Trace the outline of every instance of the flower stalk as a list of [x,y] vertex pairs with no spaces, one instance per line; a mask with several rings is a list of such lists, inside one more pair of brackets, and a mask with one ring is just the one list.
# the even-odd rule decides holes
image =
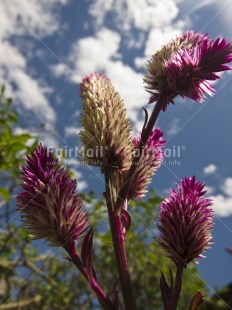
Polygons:
[[181,292],[182,280],[183,271],[185,266],[184,262],[180,262],[176,263],[176,270],[175,281],[174,281],[172,272],[170,269],[170,283],[171,281],[170,287],[168,284],[162,272],[161,274],[160,281],[160,285],[163,301],[164,306],[164,310],[176,310],[177,308],[180,292]]
[[90,286],[95,293],[103,309],[108,310],[117,310],[117,308],[105,293],[98,282],[96,278],[97,277],[90,276],[90,275],[87,270],[82,261],[78,255],[76,251],[75,245],[73,242],[69,242],[69,243],[64,245],[64,248],[68,254],[70,258],[70,259],[84,277],[88,282]]
[[129,270],[125,248],[125,237],[124,228],[122,223],[121,212],[115,212],[114,207],[116,200],[116,194],[115,190],[116,190],[115,184],[114,173],[114,168],[108,166],[105,170],[106,195],[106,200],[109,219],[111,231],[114,250],[116,263],[118,270],[125,306],[127,310],[137,310],[135,299],[133,292],[131,279]]

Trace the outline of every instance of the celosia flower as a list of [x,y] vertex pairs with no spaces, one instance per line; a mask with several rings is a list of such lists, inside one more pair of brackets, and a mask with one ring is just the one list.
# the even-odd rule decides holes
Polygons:
[[62,246],[69,242],[73,242],[83,235],[88,227],[88,220],[86,211],[83,203],[79,195],[75,192],[76,188],[76,181],[71,179],[67,171],[63,167],[59,165],[58,160],[48,149],[40,144],[32,154],[26,158],[27,165],[22,166],[22,175],[21,192],[16,196],[17,202],[17,208],[21,213],[22,219],[25,223],[31,234],[33,239],[40,239],[44,238],[53,246]]
[[[151,177],[155,174],[157,170],[160,166],[163,160],[164,156],[163,149],[165,140],[162,139],[163,133],[159,128],[155,128],[151,133],[145,146],[142,151],[142,154],[135,173],[130,189],[128,197],[130,199],[137,198],[145,196],[147,191],[146,189],[148,185],[151,181]],[[134,146],[135,156],[140,154],[135,154],[140,143],[141,137],[135,136],[132,139],[132,143]]]
[[80,133],[80,140],[82,141],[84,148],[82,155],[83,159],[87,164],[95,166],[100,166],[104,169],[105,166],[113,166],[122,171],[129,169],[131,162],[132,147],[131,140],[131,130],[130,125],[123,102],[119,95],[116,91],[107,77],[102,74],[95,73],[84,77],[80,87],[81,96],[83,100],[83,110],[81,120],[83,128]]
[[153,55],[147,66],[148,73],[144,80],[146,89],[151,93],[150,103],[154,102],[161,98],[165,102],[162,108],[164,111],[169,103],[173,103],[173,99],[177,96],[188,97],[199,102],[203,102],[205,97],[204,94],[213,95],[214,87],[210,84],[208,80],[215,80],[220,77],[214,73],[229,70],[232,68],[224,64],[232,62],[232,43],[227,43],[225,38],[222,39],[218,38],[214,41],[207,35],[190,31],[185,33],[181,36],[176,38]]
[[162,202],[158,219],[158,229],[160,232],[160,236],[156,238],[157,242],[165,251],[167,256],[175,262],[183,262],[188,263],[199,257],[204,257],[200,254],[208,249],[212,241],[211,233],[213,226],[213,212],[211,206],[213,201],[202,196],[207,192],[203,190],[205,185],[200,182],[195,180],[195,176],[191,178],[184,178],[181,183],[181,185],[177,185],[177,190],[173,189],[171,190],[169,196]]

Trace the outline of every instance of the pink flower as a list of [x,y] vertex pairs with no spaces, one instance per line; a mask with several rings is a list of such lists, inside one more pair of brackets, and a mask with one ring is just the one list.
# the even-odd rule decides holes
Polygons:
[[221,78],[214,73],[232,69],[226,64],[232,61],[232,43],[228,43],[225,38],[222,39],[218,38],[214,41],[207,35],[190,31],[177,38],[166,45],[162,49],[152,56],[152,58],[147,65],[148,73],[144,80],[146,88],[152,95],[149,102],[152,103],[156,101],[160,98],[165,101],[162,109],[165,110],[169,103],[173,103],[173,99],[177,96],[188,97],[198,102],[203,102],[205,97],[205,93],[212,96],[215,90],[213,86],[208,81]]
[[17,202],[17,209],[21,212],[22,218],[30,232],[33,239],[40,239],[44,238],[53,246],[62,246],[71,241],[75,241],[83,235],[89,225],[86,211],[82,200],[76,192],[76,181],[71,179],[67,171],[58,163],[58,159],[44,147],[40,144],[32,154],[26,158],[27,165],[22,167],[22,175],[21,192],[16,196]]
[[211,199],[204,198],[203,196],[206,192],[204,189],[204,184],[195,180],[195,176],[191,178],[184,178],[181,183],[181,185],[177,185],[177,190],[173,189],[171,190],[169,195],[163,202],[160,209],[158,220],[158,229],[160,232],[160,236],[156,238],[157,242],[164,250],[167,256],[175,262],[183,262],[188,263],[198,257],[204,257],[200,254],[208,249],[212,241],[211,233],[213,226],[213,212],[211,207],[212,203]]
[[[166,140],[162,139],[163,133],[159,128],[155,128],[157,129],[152,130],[151,135],[150,135],[146,144],[142,151],[142,154],[135,173],[134,178],[132,182],[128,197],[130,199],[137,198],[145,196],[147,191],[146,189],[148,185],[151,181],[151,177],[155,174],[158,168],[160,167],[164,157],[163,149],[165,141]],[[139,145],[141,137],[135,136],[132,139],[132,143],[134,146],[136,152]]]

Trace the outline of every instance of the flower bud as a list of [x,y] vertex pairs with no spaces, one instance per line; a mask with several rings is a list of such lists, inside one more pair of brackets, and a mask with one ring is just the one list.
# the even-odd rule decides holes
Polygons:
[[26,225],[33,239],[46,239],[51,246],[62,246],[69,242],[73,242],[80,238],[89,226],[88,221],[87,214],[82,200],[76,192],[76,181],[71,179],[68,173],[58,162],[53,154],[40,144],[32,154],[26,158],[27,165],[22,166],[22,175],[21,192],[16,196],[17,204],[17,209],[20,211],[23,221]]
[[[146,189],[148,185],[151,181],[151,177],[155,174],[158,168],[160,167],[164,157],[163,149],[165,141],[166,140],[162,139],[163,133],[159,128],[155,128],[151,133],[146,144],[142,150],[141,157],[137,165],[136,171],[131,185],[129,193],[128,198],[129,199],[144,197],[147,191]],[[141,137],[134,136],[132,139],[132,143],[134,146],[134,151],[137,152],[140,143]],[[136,157],[136,152],[135,155]]]
[[200,254],[208,249],[210,244],[212,244],[212,238],[211,233],[213,226],[213,211],[211,207],[213,201],[202,196],[207,192],[202,189],[206,186],[202,183],[195,180],[195,177],[190,178],[184,178],[181,183],[181,185],[177,185],[177,190],[173,189],[171,190],[169,196],[162,202],[158,219],[158,229],[161,235],[156,238],[157,243],[163,248],[167,256],[175,262],[183,262],[188,263],[199,257],[204,257]]
[[121,171],[128,170],[131,164],[132,149],[131,138],[131,130],[130,125],[123,102],[119,95],[116,91],[107,77],[102,74],[95,73],[84,77],[80,87],[81,96],[83,100],[83,108],[81,120],[83,128],[80,132],[80,139],[84,147],[82,154],[83,161],[90,165],[96,166],[100,166],[104,169],[105,166],[113,166]]

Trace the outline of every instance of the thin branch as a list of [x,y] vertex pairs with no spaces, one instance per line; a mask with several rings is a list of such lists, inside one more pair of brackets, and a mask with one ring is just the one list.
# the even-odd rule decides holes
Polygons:
[[57,282],[52,279],[48,276],[40,269],[29,260],[26,254],[26,249],[27,248],[23,247],[22,251],[24,262],[24,266],[28,268],[43,279],[44,280],[51,285],[56,288],[59,288],[59,286]]
[[56,288],[59,288],[59,284],[51,278],[45,274],[42,270],[36,267],[36,266],[26,259],[24,265],[24,266],[28,268],[43,279],[44,280],[51,285]]
[[33,297],[25,300],[14,302],[13,302],[6,304],[0,306],[0,310],[7,310],[20,309],[29,306],[33,304],[37,304],[41,302],[43,296],[37,295]]

